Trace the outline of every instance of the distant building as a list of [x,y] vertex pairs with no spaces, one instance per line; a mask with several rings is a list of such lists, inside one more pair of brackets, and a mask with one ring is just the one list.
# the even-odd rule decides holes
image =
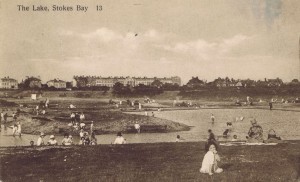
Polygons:
[[153,78],[143,77],[104,77],[86,76],[88,77],[82,76],[74,76],[73,79],[72,84],[73,82],[73,87],[85,87],[98,86],[102,86],[113,87],[115,83],[119,82],[120,83],[134,87],[139,85],[140,84],[146,85],[149,86],[156,80],[158,80],[164,84],[167,83],[175,85],[176,84],[181,85],[181,81],[180,77],[161,78],[151,77]]
[[17,80],[7,77],[3,77],[5,78],[1,78],[0,81],[0,88],[7,89],[18,89],[18,84]]
[[58,89],[66,88],[66,82],[62,80],[58,79],[54,79],[47,82],[47,84],[48,87],[54,87]]

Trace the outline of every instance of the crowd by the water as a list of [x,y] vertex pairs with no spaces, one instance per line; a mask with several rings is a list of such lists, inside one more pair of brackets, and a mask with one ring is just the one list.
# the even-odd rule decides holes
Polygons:
[[[71,109],[68,126],[71,132],[78,134],[80,139],[78,143],[75,143],[71,134],[65,132],[64,137],[61,141],[57,141],[54,135],[51,134],[48,141],[45,141],[46,134],[42,131],[36,141],[32,140],[30,142],[30,146],[54,146],[61,145],[65,146],[80,145],[86,146],[87,145],[97,145],[97,140],[94,128],[94,121],[87,121],[83,112],[72,112],[77,107],[71,103],[68,108]],[[226,122],[226,128],[222,136],[224,138],[231,142],[239,142],[244,141],[250,143],[260,143],[277,142],[281,140],[281,137],[277,135],[274,129],[269,129],[267,140],[264,140],[263,135],[263,129],[255,118],[251,118],[250,121],[251,125],[247,134],[246,138],[242,139],[233,132],[233,123],[245,121],[243,116],[237,116],[233,122]],[[215,135],[211,129],[208,129],[207,141],[205,147],[206,153],[203,159],[200,171],[202,173],[207,173],[210,175],[223,172],[223,169],[217,166],[221,159],[218,152],[220,147],[218,138]],[[17,112],[13,112],[11,116],[15,124],[8,127],[12,128],[12,136],[22,136],[21,123],[17,119],[19,115],[19,109]],[[36,106],[33,112],[36,115],[45,115],[48,107],[49,107],[49,98],[45,101]],[[126,144],[127,142],[121,132],[117,132],[117,136],[112,144]],[[7,123],[8,114],[3,110],[0,114],[0,119],[1,129],[5,129],[5,125],[1,123]],[[136,121],[133,127],[138,135],[141,131],[142,126]],[[212,112],[210,115],[210,121],[213,126],[217,119]],[[175,142],[180,142],[186,140],[179,135],[173,138]],[[247,101],[251,105],[252,101],[250,97],[247,97]],[[274,107],[270,101],[269,105],[270,111]],[[146,116],[150,116],[150,115],[146,110],[144,114]],[[154,112],[151,112],[151,117],[155,117]],[[162,111],[159,107],[158,112]],[[235,104],[239,104],[238,100]]]

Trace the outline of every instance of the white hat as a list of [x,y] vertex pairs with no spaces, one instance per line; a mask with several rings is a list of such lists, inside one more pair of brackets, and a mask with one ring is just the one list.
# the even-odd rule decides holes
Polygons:
[[50,135],[50,139],[54,139],[55,138],[54,135]]
[[42,131],[40,135],[41,136],[45,136],[45,135]]

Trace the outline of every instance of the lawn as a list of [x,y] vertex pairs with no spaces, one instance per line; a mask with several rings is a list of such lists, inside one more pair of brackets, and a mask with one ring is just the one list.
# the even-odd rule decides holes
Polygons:
[[300,141],[287,141],[289,142],[271,146],[222,146],[219,152],[221,156],[221,161],[220,166],[224,168],[224,172],[220,174],[215,174],[211,176],[199,173],[199,169],[204,155],[204,143],[197,142],[193,143],[166,143],[144,144],[131,144],[115,146],[111,145],[85,146],[76,146],[69,148],[63,148],[59,147],[55,148],[48,147],[38,148],[1,148],[0,153],[1,169],[0,180],[5,181],[37,181],[41,180],[46,181],[270,181],[274,182],[279,181],[299,181],[300,167]]

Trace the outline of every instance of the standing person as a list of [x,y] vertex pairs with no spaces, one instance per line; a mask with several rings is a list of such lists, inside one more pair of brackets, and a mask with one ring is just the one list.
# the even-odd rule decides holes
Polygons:
[[80,127],[81,129],[85,129],[86,124],[82,121],[81,120]]
[[3,110],[0,114],[1,118],[0,116],[0,122],[3,121],[4,121],[4,115]]
[[137,121],[134,125],[135,130],[136,128],[137,133],[140,133],[140,126]]
[[4,123],[8,122],[7,121],[8,114],[6,112],[4,115]]
[[203,159],[202,164],[200,171],[202,173],[209,173],[207,174],[212,175],[214,173],[219,173],[223,172],[223,169],[218,167],[217,163],[220,161],[220,158],[216,149],[216,146],[212,144],[209,147],[209,149],[205,155]]
[[273,104],[271,100],[269,103],[269,109],[272,110],[273,108]]
[[48,140],[47,145],[52,146],[58,145],[57,141],[55,140],[55,136],[53,135],[51,135],[49,141]]
[[20,138],[21,136],[21,123],[19,122],[17,122],[17,133],[19,136]]
[[117,134],[117,138],[115,139],[114,144],[126,144],[126,141],[123,137],[121,133],[122,132],[118,132]]
[[95,122],[91,121],[90,128],[91,133],[93,133],[94,123]]
[[215,118],[215,117],[211,112],[211,120],[212,124],[214,124]]
[[74,125],[75,121],[75,114],[72,112],[70,116],[72,124]]
[[44,137],[45,135],[42,131],[40,135],[40,136],[37,141],[37,146],[41,146],[45,145],[44,141]]
[[12,134],[15,138],[16,133],[17,135],[17,131],[18,127],[17,124],[13,124],[15,125],[11,126],[12,128]]
[[85,132],[84,134],[83,145],[89,145],[90,143],[90,139],[88,133],[89,132]]

